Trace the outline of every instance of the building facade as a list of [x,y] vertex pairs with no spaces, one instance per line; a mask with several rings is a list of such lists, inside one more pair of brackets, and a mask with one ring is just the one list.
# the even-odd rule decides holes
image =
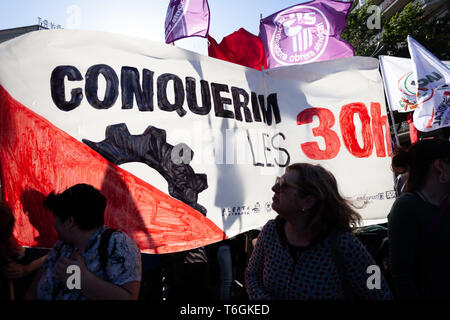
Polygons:
[[46,30],[49,28],[46,28],[40,25],[30,25],[32,26],[28,26],[15,28],[0,30],[0,43],[1,43],[14,38],[25,34],[30,32],[42,30]]

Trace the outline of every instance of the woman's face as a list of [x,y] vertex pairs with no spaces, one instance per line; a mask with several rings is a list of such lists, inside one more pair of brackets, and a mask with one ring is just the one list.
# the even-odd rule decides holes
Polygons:
[[72,231],[71,225],[68,217],[64,222],[57,216],[56,215],[54,222],[54,228],[58,235],[58,239],[64,242],[69,242],[70,239],[70,235]]
[[450,158],[440,159],[440,168],[439,179],[442,184],[450,189]]
[[307,196],[303,195],[296,187],[296,185],[300,187],[298,183],[300,179],[299,173],[295,170],[288,170],[282,177],[282,183],[275,183],[272,188],[272,190],[274,193],[272,200],[272,208],[281,216],[287,218],[291,215],[297,215],[304,209],[310,209],[310,200],[311,196]]

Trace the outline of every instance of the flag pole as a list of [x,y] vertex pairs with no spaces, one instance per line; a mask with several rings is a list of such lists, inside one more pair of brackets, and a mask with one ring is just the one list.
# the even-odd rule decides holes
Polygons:
[[400,144],[397,131],[396,128],[395,118],[394,117],[390,106],[388,102],[389,115],[390,114],[391,119],[393,127],[394,135],[397,146],[400,146]]
[[389,111],[389,113],[393,127],[394,135],[397,146],[400,146],[400,144],[397,131],[396,128],[395,118],[394,118],[390,102],[389,98],[386,91],[386,87],[385,78],[384,76],[382,64],[380,62],[380,74],[382,77],[382,82],[384,87],[383,90],[384,95],[386,104]]
[[9,297],[10,301],[14,301],[15,299],[14,288],[13,281],[12,280],[8,280]]

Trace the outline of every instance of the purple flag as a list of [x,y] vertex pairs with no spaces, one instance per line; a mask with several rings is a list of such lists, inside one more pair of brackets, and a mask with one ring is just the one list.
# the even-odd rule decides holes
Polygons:
[[208,33],[210,15],[207,0],[171,0],[168,6],[165,23],[165,43],[171,43],[180,39],[193,36],[206,37]]
[[290,7],[273,14],[261,20],[260,27],[260,37],[264,44],[269,68],[281,66],[314,62],[354,56],[354,50],[352,46],[344,40],[340,39],[340,35],[346,26],[346,18],[352,4],[351,2],[344,2],[328,0],[315,0]]

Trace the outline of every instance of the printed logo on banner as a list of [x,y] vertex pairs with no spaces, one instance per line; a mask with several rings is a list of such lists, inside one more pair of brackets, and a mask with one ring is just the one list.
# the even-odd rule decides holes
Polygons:
[[242,205],[244,206],[226,207],[222,208],[222,217],[231,216],[245,215],[254,214],[259,214],[261,211],[261,204],[257,201],[256,204],[252,206]]
[[257,202],[252,210],[253,210],[253,213],[260,213],[261,207],[260,203],[258,202]]
[[384,193],[381,192],[374,195],[372,195],[366,196],[367,195],[362,196],[358,196],[356,200],[359,201],[367,201],[380,200],[384,200]]
[[248,214],[255,213],[254,208],[252,210],[250,206],[243,205],[243,206],[228,207],[222,208],[222,217],[233,216],[250,215]]
[[395,190],[389,190],[385,192],[386,198],[387,199],[391,199],[396,198],[396,195]]
[[280,12],[274,19],[275,29],[269,47],[272,55],[277,62],[282,65],[305,63],[311,62],[317,60],[323,53],[327,46],[330,29],[330,23],[322,11],[317,8],[309,6],[297,6]]

